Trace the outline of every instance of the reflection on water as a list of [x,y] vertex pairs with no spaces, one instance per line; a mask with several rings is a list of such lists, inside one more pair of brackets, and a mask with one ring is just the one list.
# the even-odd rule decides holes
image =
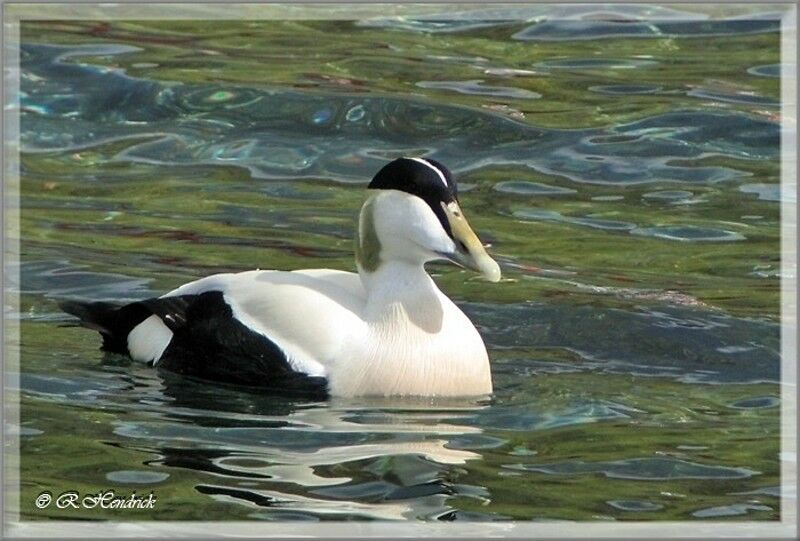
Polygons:
[[589,88],[589,90],[600,93],[614,95],[625,95],[648,94],[652,94],[661,90],[662,88],[658,86],[646,85],[597,85]]
[[514,35],[515,39],[526,41],[607,39],[612,38],[671,38],[731,35],[777,31],[781,25],[777,18],[773,20],[740,19],[712,21],[704,20],[668,21],[639,21],[633,20],[611,21],[583,20],[568,20],[546,21],[529,27]]
[[[80,22],[59,26],[36,22],[22,36],[19,104],[22,156],[22,260],[19,266],[22,418],[8,433],[22,443],[23,515],[26,519],[115,517],[37,510],[32,503],[38,490],[119,488],[158,493],[161,514],[137,518],[181,520],[705,520],[779,519],[780,497],[795,498],[792,487],[779,487],[780,329],[778,322],[779,218],[778,26],[775,17],[723,18],[658,6],[523,5],[473,8],[447,14],[348,21],[117,23],[104,30]],[[386,160],[404,154],[432,156],[459,173],[463,207],[503,267],[505,281],[491,288],[460,269],[432,264],[429,270],[480,329],[491,355],[495,394],[487,400],[379,399],[315,401],[266,396],[241,388],[216,386],[156,371],[98,351],[95,333],[71,326],[55,303],[64,298],[131,301],[162,293],[188,280],[216,272],[260,268],[334,267],[352,271],[352,231],[366,181]]]
[[781,69],[781,64],[770,64],[772,65],[755,66],[747,70],[750,74],[767,77],[780,77]]
[[[483,514],[465,510],[452,502],[466,498],[483,507],[496,500],[484,482],[513,474],[557,476],[603,475],[611,479],[651,482],[690,480],[748,480],[762,473],[744,467],[715,465],[683,458],[683,453],[702,453],[703,446],[680,445],[675,456],[634,458],[593,462],[576,459],[553,463],[541,455],[550,453],[534,434],[604,422],[647,423],[648,412],[625,404],[573,396],[564,402],[556,397],[523,391],[517,381],[536,377],[536,363],[524,362],[502,363],[498,376],[499,393],[492,401],[417,399],[364,399],[353,401],[314,402],[259,395],[229,387],[222,394],[219,387],[141,368],[119,369],[110,357],[111,364],[87,369],[85,378],[22,374],[22,388],[30,397],[62,407],[120,412],[111,425],[115,446],[147,453],[151,457],[124,470],[99,471],[100,476],[118,486],[136,485],[158,490],[179,471],[196,471],[195,491],[218,501],[233,502],[250,509],[248,516],[271,520],[293,518],[382,519],[452,519],[457,515],[474,520],[501,519],[503,513]],[[655,511],[665,504],[623,501],[609,504],[621,511]],[[487,459],[501,468],[486,478],[470,470]],[[24,435],[40,437],[60,430],[50,426],[44,430],[28,428]],[[741,408],[768,407],[756,398],[731,407]],[[540,374],[559,372],[555,363],[543,361]],[[533,491],[537,484],[535,476],[529,482]],[[617,367],[625,375],[631,368]],[[34,425],[43,426],[43,420],[33,420]]]
[[707,241],[716,242],[745,240],[744,236],[733,231],[722,230],[690,226],[671,227],[667,226],[665,227],[641,228],[634,229],[631,234],[633,234],[685,241]]
[[528,41],[588,40],[618,38],[687,38],[709,36],[737,35],[747,33],[773,32],[779,29],[779,14],[770,14],[715,20],[702,13],[652,5],[545,5],[473,9],[467,12],[451,11],[445,14],[430,14],[416,18],[401,17],[379,18],[363,21],[359,25],[407,30],[428,33],[451,33],[490,27],[504,27],[519,21],[532,20],[537,22],[512,35],[512,39]]
[[[779,152],[777,124],[734,113],[702,112],[672,112],[607,130],[545,130],[463,108],[437,106],[423,100],[322,96],[287,91],[169,85],[131,78],[122,72],[66,62],[63,49],[26,45],[25,72],[29,74],[24,86],[22,143],[24,151],[73,151],[124,138],[133,142],[114,159],[161,164],[234,164],[248,168],[254,176],[268,178],[324,178],[361,183],[389,157],[425,150],[457,172],[474,170],[487,162],[523,166],[544,173],[563,175],[575,182],[621,184],[672,181],[695,183],[734,180],[743,174],[726,166],[686,167],[674,164],[677,159],[699,158],[711,152],[739,159],[774,158]],[[531,98],[526,93],[467,82],[418,83],[422,86],[517,98]],[[613,60],[590,59],[589,64],[617,66]],[[120,54],[130,49],[110,46],[102,54]],[[572,61],[555,61],[547,66],[576,67]],[[101,54],[97,47],[90,47],[85,54]],[[408,129],[413,126],[414,140],[408,142]],[[630,60],[634,65],[653,63]]]
[[[271,514],[276,511],[311,512],[309,518],[331,514],[344,518],[432,518],[453,509],[444,501],[455,494],[485,498],[485,489],[447,481],[451,469],[481,457],[473,450],[502,446],[506,441],[485,436],[469,420],[488,406],[472,401],[400,400],[366,399],[356,402],[314,403],[254,395],[231,388],[221,396],[217,386],[192,382],[167,373],[138,372],[120,399],[120,389],[85,388],[91,385],[53,377],[23,376],[23,389],[45,400],[58,400],[63,404],[85,405],[101,409],[123,407],[146,413],[139,421],[116,421],[112,429],[124,446],[148,449],[159,457],[144,464],[156,468],[187,468],[209,474],[214,481],[196,486],[198,492],[268,507]],[[156,487],[170,476],[163,471],[110,471],[105,478],[121,485],[137,484]],[[361,465],[352,472],[345,471],[349,464]],[[301,490],[313,497],[300,497]],[[281,519],[282,513],[268,518]]]
[[756,95],[749,92],[740,92],[733,94],[718,92],[702,89],[695,89],[688,92],[689,96],[725,102],[743,103],[766,106],[778,107],[781,101]]
[[757,473],[743,468],[712,467],[674,459],[650,458],[638,458],[605,463],[603,462],[588,464],[577,462],[528,466],[524,465],[515,465],[510,467],[526,471],[535,471],[551,474],[600,473],[608,477],[615,478],[647,480],[688,479],[721,479],[749,477]]
[[498,183],[494,187],[495,190],[508,193],[522,195],[554,195],[576,193],[574,189],[548,185],[542,183],[538,183],[526,181],[507,181]]
[[434,89],[451,90],[459,93],[511,98],[526,99],[536,99],[542,96],[540,94],[522,89],[498,86],[491,86],[485,85],[483,80],[470,80],[468,81],[421,81],[416,84],[423,88]]

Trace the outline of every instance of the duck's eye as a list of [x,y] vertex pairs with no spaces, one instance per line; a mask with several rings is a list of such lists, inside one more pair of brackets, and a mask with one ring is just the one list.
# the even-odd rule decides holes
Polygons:
[[447,209],[452,216],[456,218],[461,218],[462,216],[459,206],[456,203],[452,202],[447,204]]

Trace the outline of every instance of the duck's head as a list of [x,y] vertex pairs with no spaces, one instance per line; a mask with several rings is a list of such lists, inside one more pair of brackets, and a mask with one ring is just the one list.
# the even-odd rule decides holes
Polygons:
[[399,158],[386,165],[375,175],[368,187],[378,192],[367,200],[361,210],[356,248],[357,263],[362,271],[373,272],[385,261],[400,260],[422,264],[435,259],[447,259],[467,268],[480,272],[488,281],[497,282],[501,275],[500,267],[487,253],[484,247],[468,223],[458,203],[456,181],[448,169],[435,160],[418,158]]

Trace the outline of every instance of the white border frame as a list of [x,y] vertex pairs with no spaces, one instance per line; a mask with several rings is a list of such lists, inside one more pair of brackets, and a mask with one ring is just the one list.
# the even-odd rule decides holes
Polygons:
[[[3,537],[153,537],[186,536],[201,538],[228,536],[249,537],[322,537],[326,538],[401,537],[670,538],[797,538],[797,499],[786,497],[788,487],[797,485],[797,128],[797,5],[793,3],[754,4],[686,3],[673,3],[684,9],[719,12],[722,8],[734,14],[771,11],[781,14],[781,102],[781,252],[781,485],[781,522],[758,521],[624,522],[545,522],[481,523],[385,522],[307,523],[285,522],[172,522],[152,521],[91,523],[63,521],[19,522],[18,438],[3,431],[3,525]],[[19,202],[18,115],[5,113],[19,92],[19,59],[17,50],[6,45],[19,43],[19,23],[24,20],[47,19],[335,19],[349,19],[452,12],[456,8],[475,8],[477,4],[348,4],[344,3],[290,4],[114,3],[110,4],[44,3],[23,3],[6,3],[3,7],[4,114],[3,253],[3,341],[4,423],[19,426],[18,403],[6,401],[8,390],[19,389],[17,370],[19,363],[19,321],[6,315],[18,313],[19,299],[8,292],[8,284],[19,279],[6,265],[19,262]],[[504,4],[478,4],[495,10]],[[337,14],[330,11],[334,7],[342,9]]]

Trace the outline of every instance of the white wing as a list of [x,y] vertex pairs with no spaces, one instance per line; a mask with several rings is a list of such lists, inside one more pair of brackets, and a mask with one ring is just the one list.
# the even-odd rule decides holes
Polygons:
[[314,376],[327,376],[327,367],[354,333],[363,333],[362,314],[366,296],[358,274],[326,269],[313,269],[289,272],[275,271],[253,271],[213,275],[184,285],[168,293],[164,297],[202,293],[208,291],[221,291],[235,318],[252,330],[268,338],[284,351],[293,369]]

